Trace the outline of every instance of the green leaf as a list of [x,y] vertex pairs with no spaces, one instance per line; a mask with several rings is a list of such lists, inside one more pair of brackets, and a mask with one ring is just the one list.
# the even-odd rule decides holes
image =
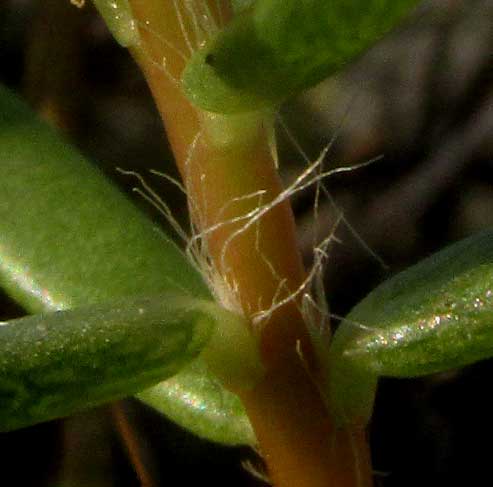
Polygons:
[[[139,295],[151,295],[166,292],[181,292],[197,298],[210,299],[210,294],[198,272],[193,268],[179,249],[154,225],[91,164],[57,135],[55,131],[37,119],[21,101],[6,89],[0,86],[0,285],[31,313],[79,307]],[[190,407],[185,394],[159,409],[165,414],[172,416],[183,407]],[[240,411],[239,399],[219,387],[225,401],[234,401]],[[250,442],[252,434],[242,437],[235,437],[235,444]],[[217,441],[222,439],[214,437],[215,426],[211,423],[208,438]],[[183,427],[193,430],[194,424],[181,423]],[[236,417],[231,417],[231,426],[234,431]],[[201,401],[206,404],[209,398],[204,396]]]
[[31,312],[68,308],[111,300],[116,297],[157,293],[172,290],[186,292],[198,297],[210,298],[210,294],[200,276],[190,264],[179,249],[97,170],[47,126],[35,118],[28,109],[4,89],[0,87],[0,285]]
[[467,365],[493,356],[493,231],[489,230],[455,244],[388,280],[371,293],[351,311],[335,334],[330,351],[329,369],[331,373],[330,393],[334,409],[341,423],[352,422],[367,422],[371,414],[378,376],[411,377],[439,372]]
[[225,314],[230,313],[209,302],[174,293],[166,293],[158,296],[142,298],[128,298],[105,305],[98,305],[30,316],[0,324],[0,431],[10,430],[74,413],[79,410],[135,393],[173,375],[196,357],[208,343]]
[[193,55],[184,72],[183,85],[185,93],[194,104],[208,111],[227,113],[258,110],[276,106],[291,96],[335,73],[366,50],[400,22],[420,0],[257,0],[252,8],[240,14],[202,49]]

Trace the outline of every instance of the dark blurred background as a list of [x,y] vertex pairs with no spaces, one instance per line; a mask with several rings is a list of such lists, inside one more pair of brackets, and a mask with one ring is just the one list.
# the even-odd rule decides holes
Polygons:
[[[307,266],[311,263],[313,242],[332,232],[342,212],[345,220],[337,226],[338,243],[332,245],[324,276],[331,312],[342,316],[378,283],[451,242],[493,225],[493,0],[430,0],[426,16],[417,15],[337,77],[330,79],[282,108],[278,136],[282,175],[288,183],[306,164],[287,134],[289,130],[312,161],[330,143],[325,167],[351,166],[383,154],[380,160],[366,167],[332,177],[325,182],[332,198],[320,200],[318,221],[313,218],[314,190],[296,196],[293,202],[299,225],[299,236]],[[79,10],[66,0],[1,0],[0,5],[0,81],[22,93],[35,108],[55,124],[113,180],[129,193],[136,181],[115,171],[115,167],[136,170],[171,204],[178,218],[185,218],[185,205],[179,194],[148,170],[155,169],[176,175],[162,128],[146,85],[127,52],[116,45],[89,4]],[[194,485],[197,481],[214,485],[261,486],[246,473],[240,462],[256,457],[246,449],[227,449],[198,439],[131,399],[117,407],[104,407],[64,421],[57,421],[0,436],[2,467],[0,485],[67,487],[139,486],[134,464],[131,441],[117,418],[124,414],[139,456],[154,485]],[[382,380],[371,431],[376,486],[389,487],[493,484],[488,443],[493,434],[493,403],[488,392],[493,370],[492,363],[487,361],[468,368],[414,380]],[[0,296],[0,320],[20,316],[24,312],[5,296]],[[132,196],[150,217],[166,225],[160,214],[142,200]]]

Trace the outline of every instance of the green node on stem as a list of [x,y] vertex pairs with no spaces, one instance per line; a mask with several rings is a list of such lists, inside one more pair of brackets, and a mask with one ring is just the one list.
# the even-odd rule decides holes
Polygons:
[[257,384],[264,374],[264,370],[260,356],[258,342],[251,330],[248,320],[240,315],[211,304],[209,311],[210,315],[215,317],[218,324],[207,345],[203,350],[201,356],[209,368],[229,390],[241,390],[250,389]]

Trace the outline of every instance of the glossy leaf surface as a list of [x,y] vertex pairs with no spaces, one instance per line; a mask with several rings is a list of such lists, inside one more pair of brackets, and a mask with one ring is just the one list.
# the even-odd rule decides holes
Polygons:
[[0,431],[5,431],[72,414],[79,410],[135,393],[173,375],[186,364],[195,359],[207,344],[218,325],[217,321],[225,312],[211,303],[171,292],[148,298],[128,298],[108,304],[35,315],[0,323]]
[[367,422],[371,414],[377,381],[379,376],[402,377],[412,377],[439,372],[466,365],[493,356],[493,231],[489,230],[459,242],[428,258],[380,285],[352,310],[336,332],[331,348],[330,357],[331,382],[330,391],[334,408],[341,422]]
[[[254,445],[256,441],[252,428],[240,402],[231,394],[225,394],[220,382],[215,376],[206,372],[203,364],[200,358],[170,379],[155,386],[140,392],[137,397],[157,409],[166,411],[169,418],[180,424],[185,424],[198,435],[207,438],[212,438],[224,444],[238,444],[238,438],[242,439],[241,443]],[[188,403],[189,407],[174,407],[175,403],[184,401]]]

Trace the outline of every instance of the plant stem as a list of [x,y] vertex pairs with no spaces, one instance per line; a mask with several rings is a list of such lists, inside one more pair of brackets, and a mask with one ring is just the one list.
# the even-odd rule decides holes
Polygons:
[[[213,116],[201,113],[184,98],[178,81],[185,63],[178,51],[188,54],[188,41],[181,29],[174,2],[158,0],[131,0],[131,7],[140,25],[141,45],[133,50],[133,54],[144,72],[163,119],[174,154],[189,195],[193,200],[192,217],[199,231],[232,218],[239,218],[258,207],[259,199],[253,196],[262,191],[261,204],[271,201],[283,190],[269,147],[269,121],[259,113],[257,122],[244,138],[235,134],[237,121],[224,119],[219,137],[211,136],[210,124],[217,120]],[[310,341],[296,300],[291,300],[271,314],[257,329],[266,375],[251,391],[235,391],[243,401],[258,438],[260,449],[266,459],[273,482],[279,487],[316,487],[320,486],[349,487],[372,485],[366,441],[362,431],[336,435],[328,412],[306,366],[313,363]],[[285,201],[273,207],[259,221],[232,238],[246,221],[237,221],[221,226],[207,236],[208,252],[215,267],[229,285],[245,314],[250,317],[276,300],[284,298],[300,286],[305,276],[295,236],[294,218],[289,203]],[[296,349],[300,343],[304,361],[300,357]],[[230,304],[226,295],[222,304]],[[212,10],[216,3],[210,1]]]

